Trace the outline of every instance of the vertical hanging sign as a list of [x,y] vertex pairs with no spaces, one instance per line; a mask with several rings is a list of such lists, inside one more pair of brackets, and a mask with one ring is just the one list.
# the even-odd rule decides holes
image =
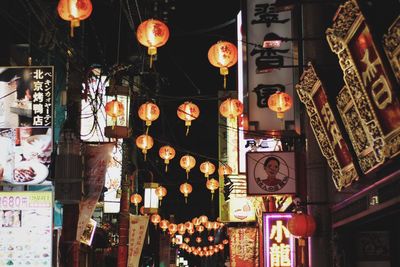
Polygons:
[[39,68],[32,68],[32,82],[33,86],[32,89],[33,93],[32,98],[32,126],[52,126],[52,99],[53,75],[53,71],[52,67],[41,67]]

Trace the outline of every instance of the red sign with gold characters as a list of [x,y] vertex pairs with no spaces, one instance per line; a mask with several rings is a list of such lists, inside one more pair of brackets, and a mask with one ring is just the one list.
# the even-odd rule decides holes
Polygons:
[[258,228],[253,227],[249,227],[237,228],[229,227],[227,231],[228,231],[230,250],[230,266],[235,267],[258,267]]
[[[344,80],[347,86],[349,96],[354,104],[354,112],[348,113],[346,106],[350,100],[347,96],[339,95],[337,104],[347,130],[355,150],[359,147],[363,147],[363,151],[357,154],[362,171],[366,174],[383,163],[385,159],[393,157],[400,152],[400,103],[397,96],[398,92],[382,61],[381,56],[375,44],[368,26],[356,0],[351,0],[340,6],[334,19],[333,26],[326,31],[328,42],[331,48],[339,57],[339,62],[344,73]],[[349,123],[352,119],[349,115],[361,118],[362,136],[366,136],[367,140],[360,139],[354,134],[356,129]],[[364,142],[368,143],[367,148]]]
[[294,237],[290,233],[287,227],[287,224],[292,215],[291,213],[264,213],[263,216],[264,238],[264,267],[295,267],[295,242]]
[[349,186],[351,182],[358,179],[358,175],[353,164],[353,160],[348,147],[341,133],[331,107],[328,102],[328,98],[324,88],[311,63],[309,63],[309,67],[304,71],[299,83],[295,86],[300,99],[305,105],[310,119],[310,123],[323,155],[327,160],[332,172],[332,177],[336,188],[340,190],[344,187]]

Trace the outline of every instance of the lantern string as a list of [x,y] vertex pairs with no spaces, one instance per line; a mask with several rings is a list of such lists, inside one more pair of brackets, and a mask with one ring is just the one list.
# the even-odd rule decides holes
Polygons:
[[120,1],[119,18],[118,31],[117,48],[117,56],[116,60],[117,64],[119,64],[120,50],[120,41],[121,37],[120,39],[121,33],[121,25],[122,9],[122,1]]

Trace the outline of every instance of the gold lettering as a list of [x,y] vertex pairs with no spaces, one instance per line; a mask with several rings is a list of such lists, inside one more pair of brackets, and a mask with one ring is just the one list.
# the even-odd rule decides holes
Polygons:
[[376,105],[379,109],[385,109],[387,105],[391,103],[392,101],[392,94],[388,84],[387,81],[383,75],[380,75],[379,79],[374,82],[372,86],[372,91],[371,89],[373,99]]
[[342,138],[341,132],[340,131],[337,125],[334,120],[333,114],[330,108],[328,103],[325,103],[321,110],[321,112],[322,116],[327,128],[330,132],[333,139],[333,144],[334,146],[339,145],[340,150],[342,147],[342,145],[340,141]]
[[366,48],[364,56],[361,61],[365,64],[366,64],[366,69],[362,74],[362,78],[365,86],[366,84],[367,86],[368,82],[371,82],[377,73],[377,69],[376,67],[378,64],[379,58],[378,58],[373,62],[370,61],[369,54],[369,50],[367,49]]

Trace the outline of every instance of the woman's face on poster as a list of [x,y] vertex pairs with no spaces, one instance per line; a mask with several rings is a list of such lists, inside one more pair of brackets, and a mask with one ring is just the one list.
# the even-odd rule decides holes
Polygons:
[[279,162],[275,160],[270,160],[264,168],[269,178],[270,177],[276,177],[279,171]]

